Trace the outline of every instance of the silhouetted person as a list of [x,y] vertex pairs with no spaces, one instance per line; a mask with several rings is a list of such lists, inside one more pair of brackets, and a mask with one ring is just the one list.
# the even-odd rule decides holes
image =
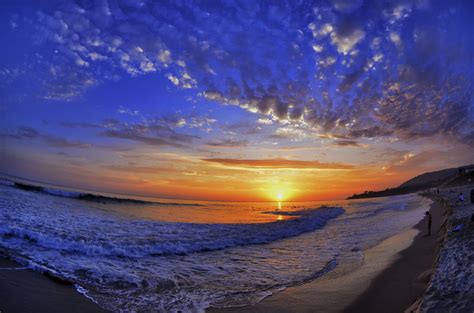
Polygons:
[[425,214],[428,218],[428,235],[429,237],[431,233],[432,217],[429,211],[426,211]]
[[455,202],[464,202],[465,200],[464,196],[462,192],[461,191],[458,197],[458,200]]

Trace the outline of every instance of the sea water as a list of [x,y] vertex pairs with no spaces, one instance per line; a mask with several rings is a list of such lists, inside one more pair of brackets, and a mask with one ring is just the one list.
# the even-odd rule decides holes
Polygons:
[[273,203],[182,201],[83,192],[54,187],[31,188],[4,178],[0,182],[0,251],[35,270],[46,271],[74,283],[78,289],[103,307],[114,311],[199,312],[211,307],[227,307],[254,304],[275,292],[319,278],[330,272],[354,269],[362,264],[364,250],[379,243],[386,238],[413,226],[421,219],[430,202],[426,199],[413,194],[393,197],[364,200],[320,202],[295,202]]

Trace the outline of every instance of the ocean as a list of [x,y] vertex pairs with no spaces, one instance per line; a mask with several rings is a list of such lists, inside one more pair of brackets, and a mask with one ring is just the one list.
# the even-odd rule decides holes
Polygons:
[[37,271],[47,272],[73,283],[76,289],[106,309],[127,312],[201,312],[210,307],[220,308],[253,304],[276,292],[317,279],[331,272],[343,273],[352,271],[362,264],[364,250],[376,245],[385,239],[413,226],[423,218],[424,211],[428,209],[430,201],[415,194],[375,199],[314,202],[224,202],[172,200],[86,192],[53,186],[34,187],[30,182],[16,183],[9,179],[0,179],[0,252]]

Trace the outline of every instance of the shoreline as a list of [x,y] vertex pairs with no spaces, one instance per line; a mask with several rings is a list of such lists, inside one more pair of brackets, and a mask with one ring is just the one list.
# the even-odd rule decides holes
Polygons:
[[[433,216],[432,237],[424,237],[425,217],[413,227],[386,239],[377,245],[364,251],[364,262],[356,270],[345,273],[331,273],[321,278],[299,286],[290,287],[263,300],[255,305],[233,308],[208,308],[206,312],[222,313],[245,312],[344,312],[402,312],[423,295],[429,281],[439,244],[437,232],[441,224],[442,208],[434,199],[430,207]],[[71,286],[59,283],[41,273],[25,268],[13,270],[3,268],[22,268],[19,264],[0,256],[0,311],[5,312],[88,312],[108,312]]]
[[396,260],[373,280],[369,288],[365,290],[361,296],[347,307],[343,312],[394,312],[404,312],[423,295],[430,281],[438,254],[440,248],[441,228],[444,219],[443,216],[445,212],[438,198],[429,197],[433,202],[430,206],[429,210],[433,220],[431,230],[431,236],[427,236],[427,221],[425,217],[413,227],[419,231],[411,245],[406,249],[398,253]]
[[303,285],[288,288],[266,298],[255,305],[232,308],[210,308],[205,312],[216,313],[238,313],[251,312],[255,313],[274,312],[282,313],[291,312],[301,313],[312,312],[403,312],[414,302],[423,295],[429,281],[430,273],[433,269],[439,247],[438,230],[442,223],[442,207],[439,202],[433,199],[429,209],[433,217],[432,232],[431,237],[426,237],[426,218],[422,219],[413,227],[386,239],[377,245],[364,251],[364,263],[354,271],[335,277],[331,274]]

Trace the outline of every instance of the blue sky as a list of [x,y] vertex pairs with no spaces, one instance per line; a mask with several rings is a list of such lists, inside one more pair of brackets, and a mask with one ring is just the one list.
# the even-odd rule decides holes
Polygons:
[[[244,187],[253,191],[254,197],[272,184],[283,185],[306,200],[313,189],[328,194],[331,188],[343,188],[328,179],[324,171],[340,171],[341,179],[349,181],[361,174],[348,169],[366,169],[362,178],[369,187],[380,188],[401,182],[411,175],[424,171],[473,162],[474,131],[473,78],[474,71],[473,4],[469,1],[296,1],[260,2],[240,1],[206,2],[128,1],[4,1],[0,5],[0,39],[4,44],[0,60],[1,172],[77,187],[174,197],[196,197],[200,192],[215,198],[230,199],[232,194],[242,194]],[[238,184],[248,171],[254,171],[254,184],[247,183],[240,191]],[[306,180],[315,182],[306,186],[297,183],[297,171]],[[208,192],[226,184],[231,186],[214,195]],[[100,186],[96,181],[105,177],[112,183]],[[209,190],[199,190],[199,181],[198,176]],[[234,170],[234,174],[219,175]]]

